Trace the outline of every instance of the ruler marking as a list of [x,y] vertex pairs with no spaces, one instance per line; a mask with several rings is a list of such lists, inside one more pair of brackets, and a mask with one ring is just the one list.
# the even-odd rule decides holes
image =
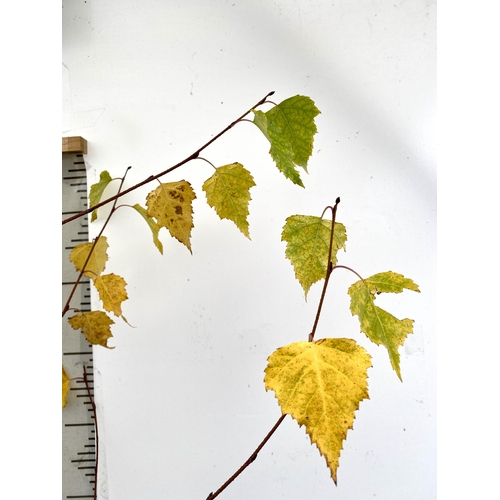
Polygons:
[[[74,380],[70,388],[73,406],[68,408],[69,412],[63,412],[63,437],[65,445],[63,449],[63,498],[74,499],[94,498],[96,472],[95,467],[96,462],[95,417],[89,410],[94,393],[93,379],[89,378],[88,392],[82,381]],[[71,157],[63,157],[63,197],[62,218],[77,214],[88,208],[87,187],[87,173],[83,154]],[[92,346],[86,342],[80,331],[64,330],[62,354],[65,367],[73,378],[78,376],[82,361],[88,373],[93,374],[88,364],[93,362]],[[62,281],[63,297],[67,286],[74,286],[77,274],[71,266],[67,266],[68,253],[78,245],[89,241],[89,218],[86,214],[77,223],[63,227],[63,275],[66,279]],[[79,288],[71,306],[82,312],[91,312],[90,289],[90,279],[77,283],[85,287]]]

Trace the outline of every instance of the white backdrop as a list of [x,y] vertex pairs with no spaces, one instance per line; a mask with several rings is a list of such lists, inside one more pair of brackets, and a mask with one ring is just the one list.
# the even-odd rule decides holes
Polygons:
[[[280,240],[285,219],[292,214],[318,215],[340,195],[337,220],[347,225],[347,252],[339,254],[341,264],[349,265],[365,276],[392,269],[418,282],[422,294],[410,292],[377,300],[397,317],[415,319],[414,332],[400,350],[403,384],[391,369],[386,350],[365,340],[349,310],[347,287],[356,279],[346,271],[334,272],[317,337],[353,337],[374,357],[369,379],[370,400],[362,402],[340,458],[337,487],[333,483],[323,457],[289,416],[252,464],[219,498],[231,499],[338,499],[428,500],[436,497],[436,164],[434,142],[436,67],[436,10],[435,1],[227,1],[63,1],[63,135],[81,135],[90,142],[86,160],[91,183],[106,169],[116,178],[130,165],[126,188],[183,160],[273,89],[276,102],[297,94],[310,96],[322,113],[316,120],[318,130],[304,190],[288,181],[275,167],[268,153],[269,144],[255,126],[242,122],[203,153],[216,166],[238,161],[251,171],[257,185],[251,191],[249,242],[230,221],[221,221],[205,201],[201,185],[213,172],[203,161],[190,162],[163,181],[187,179],[198,194],[194,204],[193,254],[162,230],[163,256],[154,247],[149,229],[135,211],[122,207],[105,230],[110,246],[107,270],[125,277],[129,298],[122,310],[134,329],[117,320],[109,343],[115,350],[94,349],[101,443],[100,499],[206,499],[245,461],[279,417],[280,411],[273,394],[264,391],[263,374],[267,358],[277,347],[308,338],[322,285],[314,285],[306,302]],[[153,183],[124,197],[122,203],[143,205]],[[93,236],[102,227],[98,221],[91,228]]]

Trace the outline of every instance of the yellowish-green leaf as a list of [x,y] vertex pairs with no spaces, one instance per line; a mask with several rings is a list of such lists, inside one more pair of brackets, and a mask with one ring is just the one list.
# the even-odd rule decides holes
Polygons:
[[68,319],[69,324],[71,325],[73,329],[82,329],[83,333],[90,344],[99,345],[110,348],[107,344],[108,339],[112,336],[110,326],[115,323],[104,311],[92,311],[90,312],[79,313]]
[[208,204],[215,209],[218,215],[222,219],[228,219],[234,222],[238,228],[246,237],[250,239],[249,232],[249,224],[247,220],[249,213],[248,206],[251,198],[249,191],[255,184],[253,177],[240,163],[234,163],[229,165],[225,165],[217,168],[213,176],[206,180],[202,187],[206,194]]
[[[94,249],[92,249],[93,242],[84,243],[76,246],[72,251],[69,258],[71,262],[73,262],[77,270],[81,272],[85,265],[85,275],[93,280],[103,272],[108,259],[107,250],[109,246],[105,236],[101,236],[97,242]],[[92,252],[86,266],[85,263],[91,250]]]
[[70,386],[70,380],[63,366],[62,368],[62,405],[63,409],[66,405],[67,401],[67,396]]
[[297,95],[283,101],[265,113],[258,110],[254,111],[254,123],[264,134],[271,144],[270,153],[278,169],[293,182],[303,187],[303,184],[296,166],[301,166],[307,173],[307,163],[312,153],[314,136],[317,131],[314,119],[320,112],[309,97]]
[[400,320],[374,304],[376,294],[386,292],[399,293],[406,289],[420,292],[417,284],[400,274],[390,272],[379,273],[367,279],[358,281],[349,287],[348,292],[351,298],[350,308],[353,315],[357,315],[360,323],[360,330],[373,342],[378,345],[382,345],[387,348],[391,364],[400,380],[402,380],[398,348],[404,344],[407,336],[413,332],[413,320],[409,319]]
[[[103,171],[100,175],[100,180],[96,183],[91,186],[89,196],[90,208],[98,204],[101,200],[102,195],[104,191],[109,184],[112,180],[111,176],[107,171]],[[97,219],[97,210],[93,210],[91,218],[91,222]]]
[[149,226],[152,232],[154,244],[157,247],[161,254],[163,254],[163,246],[158,236],[160,228],[154,219],[148,215],[147,211],[143,207],[138,204],[136,204],[132,207],[140,213],[145,220]]
[[197,197],[188,181],[183,180],[178,182],[164,183],[148,194],[146,203],[148,216],[156,219],[159,227],[165,227],[169,230],[170,234],[187,247],[192,253],[190,239],[191,231],[194,226],[192,215],[192,201]]
[[[306,299],[309,290],[312,285],[326,276],[332,220],[326,220],[315,216],[295,215],[287,218],[282,233],[282,241],[287,241],[286,256],[293,265],[296,277],[304,290]],[[345,226],[337,221],[335,226],[331,260],[333,266],[337,264],[337,253],[340,249],[344,249],[347,239]]]
[[99,296],[103,304],[104,309],[109,312],[113,312],[117,317],[122,315],[121,305],[123,301],[128,299],[128,298],[125,288],[126,284],[125,280],[121,277],[112,273],[106,275],[102,275],[95,279],[94,284],[99,293]]
[[283,414],[290,414],[300,425],[304,425],[312,443],[316,444],[320,452],[325,458],[333,480],[337,482],[337,472],[342,444],[346,437],[348,430],[352,428],[355,415],[361,401],[368,398],[367,371],[371,364],[371,356],[351,339],[322,339],[314,342],[297,342],[278,349],[269,357],[264,381],[267,390],[274,390]]

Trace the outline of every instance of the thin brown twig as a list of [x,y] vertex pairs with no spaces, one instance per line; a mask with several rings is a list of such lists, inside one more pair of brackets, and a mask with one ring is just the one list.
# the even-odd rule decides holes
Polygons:
[[332,252],[333,248],[333,243],[335,223],[337,207],[340,202],[340,198],[338,197],[333,208],[331,206],[326,208],[331,208],[332,212],[332,224],[330,236],[329,250],[327,263],[327,267],[324,284],[313,327],[311,332],[308,337],[309,342],[313,342],[314,337],[320,317],[321,311],[329,281],[333,268],[331,261]]
[[251,108],[206,143],[195,152],[180,162],[166,170],[156,175],[151,176],[139,183],[89,208],[62,221],[62,225],[67,223],[89,213],[134,190],[152,181],[161,177],[185,164],[190,161],[197,158],[199,154],[216,140],[244,118],[257,107],[265,103],[268,97],[274,94],[274,91],[269,93]]
[[95,473],[94,492],[93,499],[97,500],[98,471],[99,442],[97,417],[96,408],[90,389],[86,370],[86,366],[84,364],[83,368],[84,372],[83,378],[88,396],[92,407],[93,416],[94,420],[95,434],[95,468],[94,466]]
[[256,460],[257,456],[260,451],[264,446],[283,421],[287,414],[283,414],[278,420],[271,430],[255,450],[241,467],[216,491],[211,493],[207,496],[206,500],[213,500],[223,491],[252,463]]

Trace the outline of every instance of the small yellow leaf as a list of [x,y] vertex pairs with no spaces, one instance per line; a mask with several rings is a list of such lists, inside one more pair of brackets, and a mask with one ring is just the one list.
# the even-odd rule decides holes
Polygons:
[[64,408],[66,405],[66,400],[70,385],[70,380],[63,366],[62,369],[62,407]]
[[228,219],[234,222],[240,231],[249,239],[249,225],[247,219],[249,214],[248,205],[251,198],[248,190],[255,185],[252,175],[239,163],[235,163],[222,166],[216,169],[215,174],[205,182],[202,187],[206,194],[208,204],[215,209],[221,219]]
[[300,425],[304,425],[312,443],[316,444],[320,452],[325,458],[333,480],[337,483],[337,470],[343,441],[346,437],[348,430],[352,428],[355,415],[361,401],[368,398],[367,371],[371,364],[371,356],[351,339],[322,339],[314,342],[297,342],[278,349],[269,357],[264,381],[267,390],[274,390],[283,414],[290,414]]
[[112,273],[105,275],[101,275],[95,279],[94,284],[99,293],[99,297],[103,303],[103,306],[106,311],[113,312],[117,316],[122,316],[121,303],[128,298],[125,288],[126,284],[125,280],[121,277]]
[[107,314],[101,311],[90,311],[92,312],[79,313],[67,320],[74,330],[81,328],[88,342],[94,345],[101,345],[105,347],[110,348],[107,344],[107,340],[112,336],[110,327],[114,322]]
[[93,242],[84,243],[76,246],[72,251],[69,258],[71,262],[73,262],[77,271],[82,271],[85,265],[85,270],[84,275],[94,280],[98,276],[104,271],[106,263],[108,259],[107,250],[109,246],[105,236],[101,236],[97,242],[93,250],[89,260],[86,265],[85,264],[93,245]]
[[192,201],[197,197],[188,181],[183,180],[178,182],[164,183],[148,194],[146,203],[148,216],[156,219],[159,227],[165,227],[169,230],[170,234],[187,247],[192,253],[190,239],[191,231],[194,226],[192,215]]

